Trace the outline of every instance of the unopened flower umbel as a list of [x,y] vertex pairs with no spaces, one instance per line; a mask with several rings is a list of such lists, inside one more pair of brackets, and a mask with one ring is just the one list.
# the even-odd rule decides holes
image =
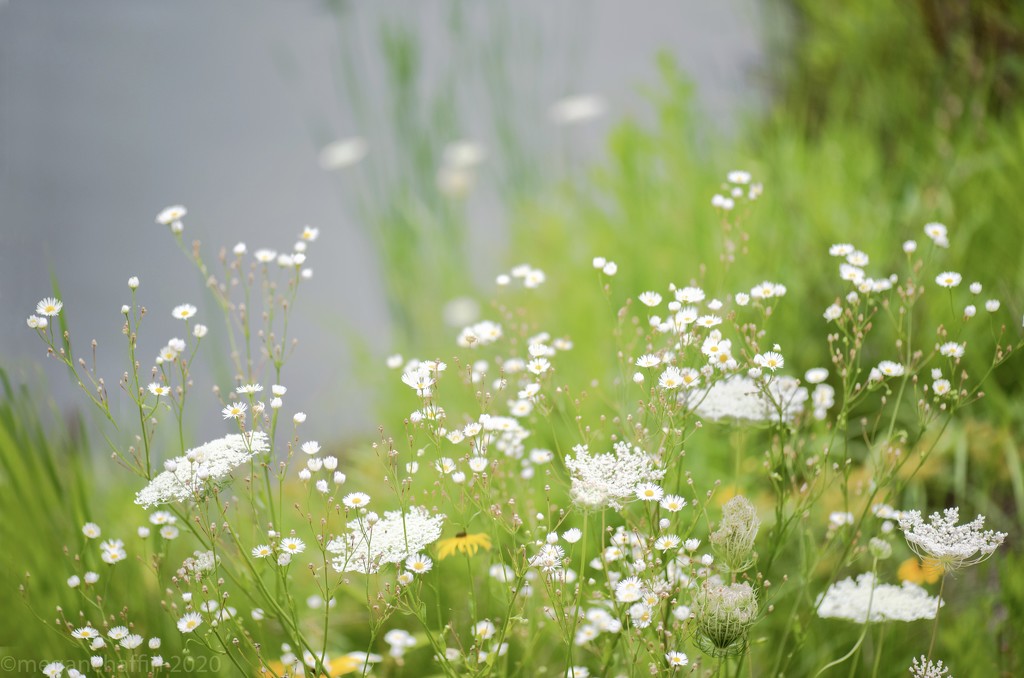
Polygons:
[[723,517],[718,529],[709,536],[710,541],[731,572],[741,572],[753,565],[754,553],[754,543],[760,524],[756,509],[750,501],[742,496],[736,496],[727,502],[723,508]]
[[697,640],[703,650],[714,656],[728,656],[740,653],[745,649],[746,639],[750,628],[757,619],[759,607],[756,594],[748,582],[728,585],[706,584],[703,589],[694,596],[693,610],[697,626]]

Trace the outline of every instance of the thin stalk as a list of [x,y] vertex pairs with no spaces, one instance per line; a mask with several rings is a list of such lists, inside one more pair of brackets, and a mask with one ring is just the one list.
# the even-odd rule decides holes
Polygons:
[[939,615],[942,605],[942,596],[944,588],[945,577],[945,569],[940,580],[940,587],[937,599],[936,612],[928,653],[928,659],[931,660],[932,655],[937,635],[939,619]]

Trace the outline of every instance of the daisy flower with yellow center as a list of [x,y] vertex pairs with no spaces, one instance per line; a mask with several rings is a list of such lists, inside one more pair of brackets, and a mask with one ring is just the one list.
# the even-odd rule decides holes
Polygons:
[[197,312],[197,308],[190,304],[182,304],[174,308],[172,312],[172,317],[179,319],[188,319],[194,316]]
[[245,403],[235,402],[223,408],[222,413],[224,419],[238,418],[244,415],[247,407]]
[[302,553],[305,549],[305,544],[301,539],[295,538],[286,538],[281,540],[280,545],[282,550],[287,553],[295,554]]
[[423,574],[431,570],[433,564],[431,559],[427,556],[422,554],[417,554],[406,559],[406,566],[409,571],[415,574]]
[[168,395],[170,392],[170,388],[161,384],[155,382],[148,385],[148,390],[154,395],[158,397]]
[[36,313],[45,316],[55,316],[59,313],[63,306],[62,302],[55,298],[49,297],[51,298],[45,298],[39,302],[36,307]]
[[370,501],[370,496],[361,492],[354,492],[356,493],[351,493],[345,496],[342,501],[344,505],[349,508],[361,508],[366,506]]

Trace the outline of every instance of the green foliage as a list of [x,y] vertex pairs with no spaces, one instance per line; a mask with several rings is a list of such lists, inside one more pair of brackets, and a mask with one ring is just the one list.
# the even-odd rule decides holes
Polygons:
[[[766,278],[786,285],[802,306],[782,304],[764,327],[796,366],[829,365],[822,310],[834,301],[836,261],[826,255],[829,244],[850,241],[872,256],[871,271],[905,273],[900,243],[913,238],[925,246],[923,223],[942,220],[954,233],[952,249],[934,252],[932,263],[985,283],[974,328],[990,323],[983,300],[996,297],[1004,303],[991,334],[1004,322],[1016,333],[1024,299],[1024,113],[1020,106],[1024,11],[1018,3],[866,2],[832,3],[792,0],[792,39],[774,55],[769,109],[731,140],[716,138],[696,112],[690,80],[665,56],[658,61],[660,78],[646,93],[656,115],[652,126],[625,119],[611,132],[604,161],[527,200],[539,182],[531,171],[531,151],[523,145],[502,80],[512,42],[474,40],[466,17],[454,8],[447,25],[468,58],[425,93],[417,33],[398,21],[380,28],[377,45],[390,87],[386,121],[375,121],[359,88],[360,64],[351,59],[342,65],[345,84],[367,129],[385,142],[383,163],[370,166],[358,210],[375,237],[401,339],[421,358],[447,358],[452,339],[438,321],[443,301],[475,290],[466,261],[467,219],[464,203],[438,195],[437,170],[444,144],[462,133],[458,109],[461,76],[474,64],[494,111],[498,189],[511,213],[510,265],[526,261],[548,272],[547,283],[527,297],[511,291],[483,313],[507,326],[513,347],[541,329],[574,339],[573,359],[558,363],[557,384],[591,385],[554,403],[545,437],[559,456],[585,434],[580,424],[631,410],[628,372],[616,355],[640,349],[642,332],[618,309],[643,290],[695,283],[720,293],[746,291]],[[1014,675],[1024,670],[1019,629],[1024,628],[1024,559],[1017,544],[1024,528],[1022,361],[1017,355],[995,373],[970,420],[953,425],[934,441],[935,454],[897,498],[902,507],[959,505],[988,515],[993,527],[1012,533],[993,561],[951,581],[935,654],[948,658],[955,675]],[[79,418],[66,422],[32,392],[0,373],[0,499],[3,572],[31,572],[26,585],[32,610],[47,619],[56,605],[78,610],[77,594],[64,583],[75,565],[59,557],[67,543],[81,549],[81,523],[102,520],[106,536],[132,536],[137,525],[124,511],[132,495],[91,464],[94,455]],[[776,665],[788,675],[807,675],[853,646],[860,628],[801,615],[833,569],[847,565],[843,553],[818,564],[810,553],[823,517],[817,514],[796,527],[796,540],[772,557],[777,595],[748,640],[760,676]],[[687,451],[686,464],[698,488],[727,478],[723,495],[750,486],[755,506],[771,502],[761,452],[776,444],[771,432],[713,428]],[[8,585],[0,598],[3,608],[20,611],[0,619],[0,635],[18,656],[66,655],[67,642],[31,623],[17,592]],[[708,203],[729,169],[747,168],[767,189],[738,231],[728,231]],[[921,626],[872,630],[855,658],[865,672],[882,642],[887,660],[876,675],[902,675],[922,644]],[[150,635],[176,636],[173,617],[145,606],[145,594],[160,598],[155,576],[121,564],[113,593],[139,601],[130,615]],[[401,421],[419,402],[394,376],[374,383],[380,421]],[[331,643],[364,648],[369,636],[363,614],[348,617]],[[446,583],[420,605],[465,596],[452,561],[445,561]],[[368,479],[384,468],[366,443],[355,448],[352,468]],[[445,396],[450,412],[472,412],[480,396],[466,389]],[[950,310],[934,303],[915,317],[920,327],[936,327]],[[964,366],[973,375],[984,374],[992,356],[970,349]],[[598,255],[620,264],[612,287],[590,263]],[[857,429],[845,442],[858,464],[872,453]],[[889,581],[908,552],[901,543],[884,573]],[[818,511],[847,510],[845,496],[825,498]],[[338,23],[345,36],[354,37],[341,3]],[[735,245],[735,262],[719,259],[725,242]],[[521,661],[536,648],[516,648],[508,662]],[[479,604],[495,602],[484,589]]]
[[84,427],[80,418],[64,420],[56,409],[46,405],[26,386],[14,386],[6,370],[0,370],[3,398],[0,402],[0,515],[4,516],[0,530],[0,569],[10,575],[0,595],[3,608],[17,613],[4,615],[0,621],[0,636],[17,656],[31,656],[39,648],[66,651],[66,643],[55,634],[43,634],[38,626],[25,622],[31,611],[22,598],[28,595],[37,613],[49,616],[57,604],[72,605],[75,597],[65,583],[68,576],[55,567],[65,544],[85,540],[76,526],[84,524],[90,514],[92,468]]

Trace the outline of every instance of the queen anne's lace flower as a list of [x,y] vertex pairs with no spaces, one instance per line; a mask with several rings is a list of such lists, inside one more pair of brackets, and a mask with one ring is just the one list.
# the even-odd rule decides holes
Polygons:
[[403,562],[411,556],[421,552],[440,537],[445,514],[431,514],[426,508],[413,506],[404,514],[400,511],[386,511],[382,520],[369,520],[364,516],[347,524],[351,531],[332,540],[327,545],[327,550],[336,555],[333,561],[333,568],[339,572],[353,571],[365,574],[377,572],[383,564]]
[[914,678],[952,678],[949,674],[949,669],[945,666],[941,660],[932,661],[923,655],[919,658],[914,658],[912,665],[909,670]]
[[739,375],[717,382],[708,388],[689,391],[683,395],[688,406],[700,416],[711,420],[735,419],[759,422],[766,421],[791,421],[802,412],[809,396],[806,388],[799,386],[798,380],[787,376],[776,377],[770,381],[767,387],[771,396],[770,400],[751,379]]
[[849,620],[857,623],[895,621],[911,621],[934,618],[940,605],[945,604],[936,597],[932,597],[921,587],[910,582],[903,582],[902,586],[875,583],[872,573],[868,572],[858,576],[856,582],[851,578],[835,583],[817,599],[818,615],[823,618],[833,618]]
[[165,465],[167,469],[152,479],[148,485],[137,493],[135,503],[146,508],[155,505],[198,498],[210,484],[223,480],[235,469],[247,462],[254,456],[268,449],[267,436],[262,431],[243,434],[233,434],[210,442],[188,451],[184,456],[171,460]]
[[993,554],[996,548],[1003,543],[1007,534],[983,529],[985,518],[980,515],[973,521],[958,526],[959,508],[946,508],[942,514],[936,512],[930,515],[929,522],[925,522],[919,511],[904,511],[899,517],[899,523],[910,546],[922,559],[929,558],[941,564],[947,572],[983,561]]
[[573,501],[579,505],[591,508],[611,507],[620,510],[624,502],[635,499],[638,486],[645,483],[658,482],[664,475],[666,471],[655,469],[653,458],[642,450],[625,442],[615,443],[613,453],[591,455],[585,445],[578,445],[573,448],[576,457],[566,456],[565,463],[571,475],[571,493]]

